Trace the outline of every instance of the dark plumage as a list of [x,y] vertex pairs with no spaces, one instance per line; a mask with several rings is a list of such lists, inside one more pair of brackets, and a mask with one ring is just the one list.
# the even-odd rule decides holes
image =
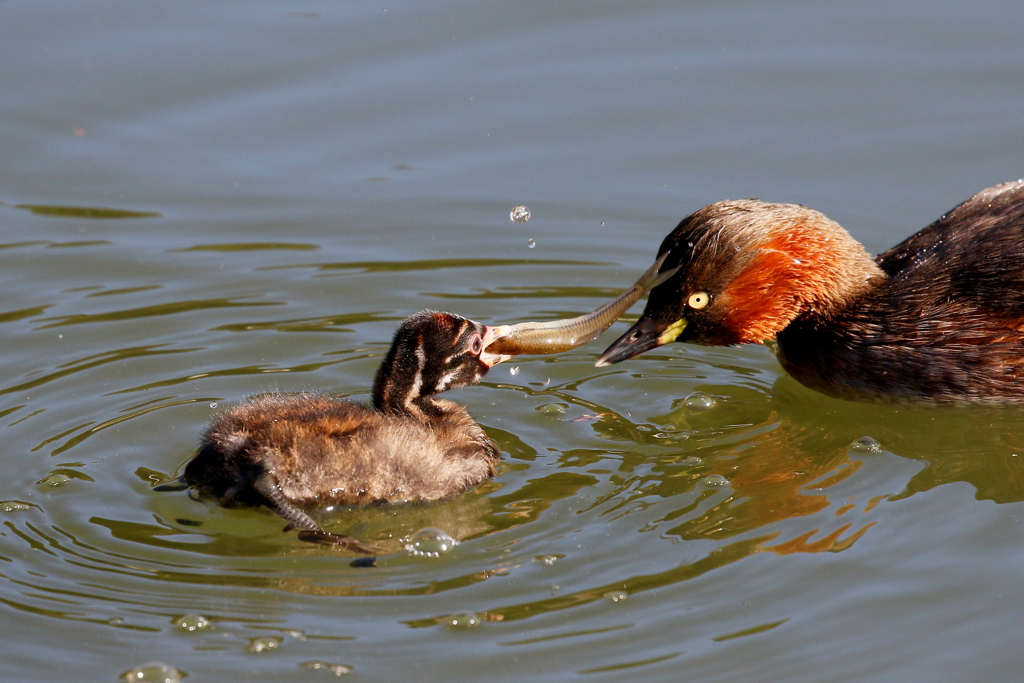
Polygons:
[[338,543],[360,552],[374,552],[354,539],[325,533],[303,510],[328,506],[434,500],[459,493],[492,477],[499,454],[492,442],[461,405],[434,397],[438,393],[477,382],[501,357],[484,351],[493,336],[490,328],[452,314],[427,311],[413,315],[401,324],[375,378],[371,407],[321,394],[271,394],[252,398],[215,419],[203,436],[201,448],[185,468],[184,480],[223,504],[267,505],[283,516],[309,540]]
[[950,402],[1024,403],[1024,180],[985,189],[921,231],[873,260],[842,228],[819,213],[805,207],[746,200],[714,203],[683,220],[663,242],[659,252],[672,251],[662,267],[682,266],[677,274],[651,292],[640,321],[603,353],[598,365],[614,363],[673,340],[703,344],[726,345],[777,339],[780,363],[800,382],[826,393],[854,399]]

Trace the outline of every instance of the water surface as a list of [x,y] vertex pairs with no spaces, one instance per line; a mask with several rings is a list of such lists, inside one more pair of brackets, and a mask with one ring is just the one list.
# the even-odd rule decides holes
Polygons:
[[[841,222],[873,252],[883,251],[982,188],[1023,175],[1024,20],[1011,2],[828,5],[805,2],[602,3],[180,3],[165,5],[114,2],[5,2],[0,31],[0,336],[0,578],[3,681],[110,681],[147,661],[164,661],[196,681],[470,680],[921,681],[1018,681],[1020,672],[1024,414],[1018,409],[938,409],[856,404],[822,397],[785,376],[767,348],[666,347],[608,369],[592,363],[612,337],[554,358],[522,358],[494,369],[480,385],[455,392],[504,452],[495,482],[443,504],[335,512],[324,521],[334,530],[376,540],[394,550],[373,569],[353,570],[344,554],[300,542],[267,510],[223,510],[153,486],[178,473],[213,414],[252,393],[316,389],[363,399],[397,322],[421,308],[447,309],[487,323],[550,319],[587,312],[626,287],[648,266],[662,237],[682,216],[714,200],[743,197],[808,204]],[[426,526],[443,529],[462,543],[437,558],[407,554],[403,539]],[[517,204],[533,212],[526,224],[508,220]]]

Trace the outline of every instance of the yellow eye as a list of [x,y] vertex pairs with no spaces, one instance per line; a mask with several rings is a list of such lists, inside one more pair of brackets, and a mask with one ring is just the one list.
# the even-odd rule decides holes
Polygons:
[[710,295],[705,292],[697,292],[690,295],[687,301],[688,306],[696,310],[704,309],[710,302]]

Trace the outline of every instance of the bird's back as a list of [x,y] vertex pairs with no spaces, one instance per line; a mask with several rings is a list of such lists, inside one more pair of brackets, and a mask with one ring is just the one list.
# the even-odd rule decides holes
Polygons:
[[908,239],[877,257],[876,261],[888,277],[880,286],[828,320],[798,320],[779,336],[783,364],[802,382],[829,393],[859,398],[885,398],[941,401],[1024,402],[1024,270],[1024,180],[998,185],[975,195]]

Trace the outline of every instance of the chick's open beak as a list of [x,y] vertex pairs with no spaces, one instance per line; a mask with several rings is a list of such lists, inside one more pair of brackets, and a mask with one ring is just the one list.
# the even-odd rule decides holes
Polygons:
[[490,368],[497,364],[512,359],[512,355],[487,352],[488,346],[495,341],[503,337],[512,326],[504,325],[495,327],[485,326],[485,333],[482,340],[483,346],[483,350],[480,355],[480,360]]

